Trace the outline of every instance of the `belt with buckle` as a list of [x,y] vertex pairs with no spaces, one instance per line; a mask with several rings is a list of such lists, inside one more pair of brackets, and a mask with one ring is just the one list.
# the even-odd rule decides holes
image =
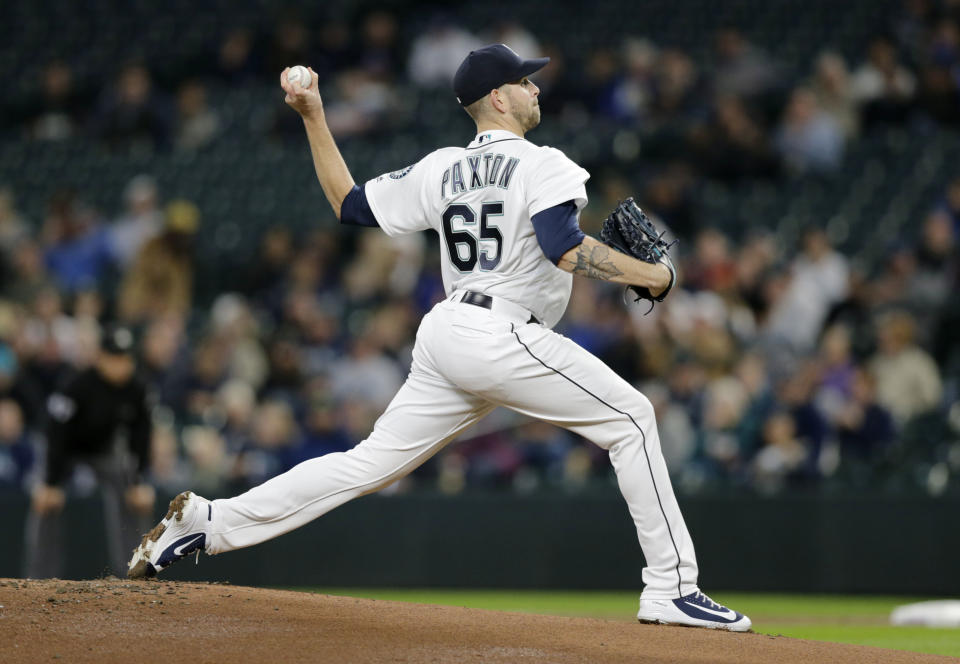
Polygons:
[[[487,309],[493,311],[494,309],[494,297],[483,293],[472,291],[466,291],[459,301],[463,303],[469,304]],[[531,313],[526,323],[540,324],[540,320],[536,316]],[[514,305],[510,303],[512,307],[519,308],[519,305]],[[504,299],[500,301],[506,302]]]

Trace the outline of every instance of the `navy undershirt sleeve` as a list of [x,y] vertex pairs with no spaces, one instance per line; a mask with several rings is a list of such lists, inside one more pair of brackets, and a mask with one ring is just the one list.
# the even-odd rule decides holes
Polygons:
[[380,227],[373,213],[366,196],[365,189],[365,185],[360,186],[354,185],[352,189],[347,195],[341,205],[340,218],[340,223],[348,225],[352,225],[372,227]]
[[582,243],[585,235],[579,227],[577,215],[577,206],[572,200],[546,209],[534,215],[531,219],[538,242],[545,256],[556,265],[566,252]]

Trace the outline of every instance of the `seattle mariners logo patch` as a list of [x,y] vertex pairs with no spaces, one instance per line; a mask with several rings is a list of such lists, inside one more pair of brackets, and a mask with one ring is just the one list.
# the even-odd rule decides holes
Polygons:
[[404,168],[393,172],[388,175],[392,179],[398,180],[402,178],[408,174],[413,168],[415,164],[412,164]]

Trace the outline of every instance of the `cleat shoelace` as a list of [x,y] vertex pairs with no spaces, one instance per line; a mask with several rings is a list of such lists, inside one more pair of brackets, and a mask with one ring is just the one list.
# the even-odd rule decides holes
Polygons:
[[697,599],[701,602],[707,604],[711,608],[719,610],[722,610],[724,607],[720,605],[707,596],[701,592],[697,592]]

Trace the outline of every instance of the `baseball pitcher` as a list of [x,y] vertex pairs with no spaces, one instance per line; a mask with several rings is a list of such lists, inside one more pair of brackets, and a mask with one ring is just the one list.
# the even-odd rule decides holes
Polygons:
[[750,619],[711,600],[698,589],[694,547],[675,498],[661,451],[653,409],[648,399],[584,349],[551,330],[566,309],[574,274],[625,284],[646,300],[662,300],[677,279],[665,245],[632,201],[624,202],[605,224],[604,243],[583,234],[577,220],[587,201],[585,183],[590,175],[555,148],[537,146],[523,137],[540,123],[539,89],[528,77],[546,65],[549,58],[523,60],[502,43],[471,51],[459,68],[452,83],[459,102],[477,125],[477,136],[465,146],[438,149],[414,164],[356,185],[327,126],[315,72],[309,81],[288,80],[288,68],[279,77],[288,104],[302,116],[319,182],[341,223],[377,227],[392,236],[435,228],[441,239],[443,279],[447,296],[424,317],[418,330],[410,375],[367,438],[350,451],[311,459],[233,499],[208,501],[188,491],[174,499],[164,520],[143,538],[130,563],[129,577],[151,576],[194,551],[215,554],[257,544],[304,525],[349,500],[382,489],[420,465],[499,405],[571,430],[607,450],[635,525],[646,562],[638,617],[641,621],[747,631]]

